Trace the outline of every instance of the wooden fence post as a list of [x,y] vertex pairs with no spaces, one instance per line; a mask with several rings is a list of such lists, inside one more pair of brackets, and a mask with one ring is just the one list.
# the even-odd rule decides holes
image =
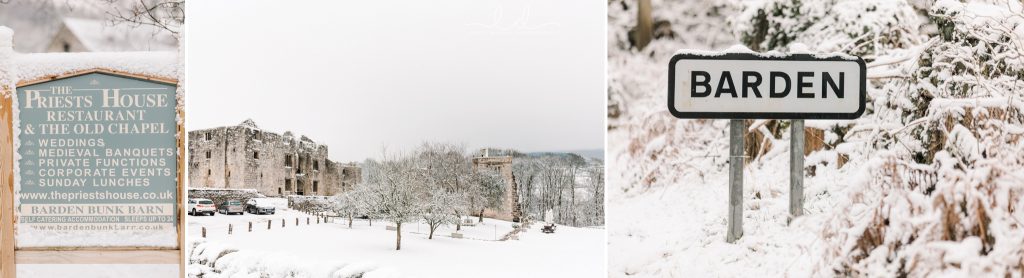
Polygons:
[[233,230],[233,225],[231,224],[229,224],[228,229],[228,234],[231,235]]
[[206,238],[206,229],[207,228],[203,227],[201,229],[201,234],[202,238]]
[[267,229],[268,231],[269,229],[270,231],[271,227],[272,220],[268,220]]
[[252,232],[252,223],[251,220],[248,224],[248,232]]
[[310,219],[311,218],[307,217],[307,225],[311,224],[310,223]]

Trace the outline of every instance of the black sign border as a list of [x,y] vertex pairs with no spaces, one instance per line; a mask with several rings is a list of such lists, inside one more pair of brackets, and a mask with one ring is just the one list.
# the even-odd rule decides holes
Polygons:
[[[669,64],[668,79],[668,110],[674,117],[684,119],[809,119],[838,119],[847,120],[859,118],[866,111],[866,63],[859,57],[855,60],[845,59],[841,56],[819,57],[808,54],[792,54],[785,56],[762,56],[751,53],[729,53],[708,56],[686,53],[678,53],[673,56]],[[830,62],[834,61],[849,62],[856,62],[860,68],[860,100],[859,109],[852,113],[806,113],[752,112],[685,112],[677,111],[674,106],[675,74],[676,63],[682,60],[747,60],[770,61],[815,61]]]

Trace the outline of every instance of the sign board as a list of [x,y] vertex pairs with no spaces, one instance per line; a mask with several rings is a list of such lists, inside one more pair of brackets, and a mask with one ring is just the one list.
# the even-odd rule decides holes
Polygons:
[[179,133],[176,85],[172,83],[99,71],[20,85],[13,98],[14,169],[15,243],[17,249],[47,250],[52,249],[114,248],[177,249],[179,244]]
[[842,55],[825,56],[802,54],[776,56],[747,53],[729,53],[708,55],[695,53],[678,53],[669,62],[668,107],[671,114],[678,118],[759,119],[855,119],[865,111],[866,83],[866,66],[861,58]]

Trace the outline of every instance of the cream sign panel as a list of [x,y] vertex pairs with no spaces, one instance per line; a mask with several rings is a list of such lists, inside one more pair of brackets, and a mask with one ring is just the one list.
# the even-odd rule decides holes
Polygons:
[[18,88],[15,100],[15,142],[16,244],[18,248],[79,247],[177,247],[177,122],[175,85],[101,73],[90,73]]
[[845,56],[818,56],[798,54],[785,56],[763,56],[755,54],[735,53],[715,55],[702,55],[681,53],[674,56],[670,63],[669,74],[669,109],[672,114],[681,118],[766,119],[851,119],[859,117],[865,110],[865,64],[860,58]]

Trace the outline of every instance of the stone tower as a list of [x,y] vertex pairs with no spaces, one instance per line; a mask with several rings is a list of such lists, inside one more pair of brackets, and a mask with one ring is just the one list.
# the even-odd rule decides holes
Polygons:
[[483,216],[508,221],[519,222],[521,217],[521,209],[518,200],[518,190],[514,175],[512,168],[512,156],[489,149],[483,149],[478,156],[473,157],[472,160],[474,167],[474,171],[479,171],[490,170],[497,171],[506,183],[508,190],[506,190],[503,202],[502,208],[497,210],[486,209]]

